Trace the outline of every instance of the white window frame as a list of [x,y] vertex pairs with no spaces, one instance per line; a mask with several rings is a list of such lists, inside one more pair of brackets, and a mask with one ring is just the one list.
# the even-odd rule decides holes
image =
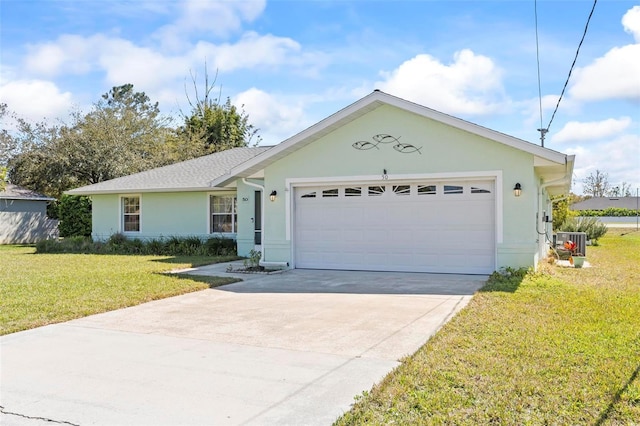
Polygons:
[[[236,235],[238,231],[238,202],[236,193],[231,194],[215,193],[209,195],[208,232],[210,234]],[[232,232],[221,232],[213,230],[213,219],[214,215],[225,216],[230,214],[228,213],[215,213],[213,210],[213,197],[225,197],[233,199],[231,217],[232,215]]]
[[[142,231],[142,194],[127,194],[119,196],[119,228],[123,234],[140,234]],[[124,219],[126,215],[134,215],[125,213],[124,208],[124,198],[138,198],[139,209],[137,214],[139,218],[139,226],[137,231],[129,231],[125,230],[125,225],[126,223]]]

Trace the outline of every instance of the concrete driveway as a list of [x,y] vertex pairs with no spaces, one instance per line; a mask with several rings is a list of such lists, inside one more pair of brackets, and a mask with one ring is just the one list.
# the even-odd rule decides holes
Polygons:
[[[75,424],[223,425],[227,424],[328,425],[348,409],[357,394],[369,389],[397,365],[403,356],[413,353],[466,303],[487,278],[482,276],[303,270],[295,270],[275,275],[243,275],[244,282],[193,293],[1,337],[0,423],[4,425]],[[224,275],[224,265],[200,268],[192,273]]]

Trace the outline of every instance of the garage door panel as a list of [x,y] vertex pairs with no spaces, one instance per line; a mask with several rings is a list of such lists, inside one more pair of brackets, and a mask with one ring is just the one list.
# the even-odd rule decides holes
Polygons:
[[[363,186],[362,194],[357,196],[345,196],[345,186],[333,185],[340,188],[338,197],[300,198],[301,191],[296,189],[294,231],[295,266],[301,268],[404,271],[425,272],[480,273],[485,274],[493,271],[495,262],[495,199],[493,181],[471,183],[463,182],[446,184],[465,188],[462,194],[443,194],[444,184],[428,182],[411,185],[411,195],[399,195],[393,192],[393,184],[387,185],[382,196],[367,196],[367,186]],[[439,193],[430,195],[419,195],[417,185],[438,185]],[[471,193],[471,186],[491,189],[490,193]],[[322,195],[322,187],[316,192]]]

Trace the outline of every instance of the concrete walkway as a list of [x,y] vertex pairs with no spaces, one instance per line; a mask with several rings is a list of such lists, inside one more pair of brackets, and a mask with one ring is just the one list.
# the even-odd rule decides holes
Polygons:
[[[398,364],[401,358],[415,351],[466,303],[487,278],[483,276],[296,270],[273,275],[242,275],[243,282],[0,337],[1,425],[88,424],[185,425],[192,424],[245,425],[328,425],[349,408],[355,396],[368,389]],[[225,264],[197,269],[190,273],[224,275]]]

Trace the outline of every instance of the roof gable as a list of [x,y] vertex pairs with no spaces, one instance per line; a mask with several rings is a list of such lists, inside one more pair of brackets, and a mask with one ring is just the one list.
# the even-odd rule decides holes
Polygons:
[[[330,133],[340,127],[359,118],[383,105],[389,105],[400,109],[488,139],[534,155],[536,167],[561,167],[563,171],[567,170],[572,171],[573,167],[574,156],[569,156],[505,134],[478,125],[377,90],[310,127],[275,146],[271,149],[232,169],[226,174],[221,176],[214,181],[214,185],[224,186],[237,178],[248,177],[257,173],[269,165]],[[558,177],[554,173],[553,180]],[[570,173],[567,181],[570,183]]]

